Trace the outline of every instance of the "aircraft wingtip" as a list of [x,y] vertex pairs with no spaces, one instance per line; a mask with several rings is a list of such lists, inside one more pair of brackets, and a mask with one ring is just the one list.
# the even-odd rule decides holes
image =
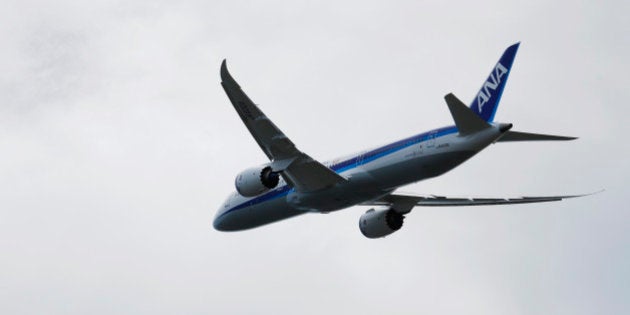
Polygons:
[[223,59],[221,66],[220,73],[222,81],[225,81],[231,77],[229,73],[227,68],[226,59]]
[[602,189],[588,193],[581,194],[579,195],[575,195],[571,197],[583,197],[590,196],[602,193],[606,191],[605,187],[604,189],[603,187]]

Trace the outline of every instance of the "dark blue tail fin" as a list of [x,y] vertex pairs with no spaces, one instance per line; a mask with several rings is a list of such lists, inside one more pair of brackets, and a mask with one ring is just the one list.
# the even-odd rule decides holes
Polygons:
[[486,80],[483,84],[475,98],[470,106],[471,109],[487,122],[492,122],[494,118],[504,88],[510,72],[517,51],[520,43],[516,43],[506,49],[500,59],[494,67]]

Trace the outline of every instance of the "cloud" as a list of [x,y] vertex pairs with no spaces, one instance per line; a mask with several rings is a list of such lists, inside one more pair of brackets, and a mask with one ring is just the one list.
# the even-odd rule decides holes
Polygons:
[[[442,2],[288,2],[132,2],[99,1],[82,4],[71,2],[15,2],[2,10],[0,65],[0,245],[0,304],[5,313],[323,313],[557,313],[576,314],[628,312],[628,215],[626,210],[628,146],[618,138],[629,131],[624,122],[629,46],[621,31],[627,29],[626,3],[568,5],[533,2],[518,5],[502,2],[446,4]],[[307,215],[246,232],[224,234],[211,229],[213,213],[231,190],[235,173],[265,160],[219,87],[218,66],[224,57],[243,88],[303,151],[324,160],[452,123],[441,96],[452,91],[463,99],[471,98],[504,47],[519,40],[523,43],[496,119],[514,123],[517,130],[575,135],[581,139],[564,144],[497,144],[447,175],[404,188],[410,192],[464,195],[507,195],[587,192],[605,187],[608,191],[591,197],[543,205],[462,209],[417,209],[408,217],[403,230],[382,240],[367,240],[358,232],[357,220],[364,209],[354,208],[326,215]]]

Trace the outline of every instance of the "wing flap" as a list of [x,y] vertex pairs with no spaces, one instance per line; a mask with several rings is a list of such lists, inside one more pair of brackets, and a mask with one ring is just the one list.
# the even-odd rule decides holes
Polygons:
[[[592,194],[572,195],[546,196],[515,197],[513,198],[473,198],[451,197],[431,195],[416,195],[390,194],[379,199],[361,204],[371,206],[390,206],[396,210],[403,213],[409,212],[414,206],[437,207],[470,206],[501,205],[510,204],[517,204],[534,203],[558,201],[565,199],[581,197]],[[412,207],[407,211],[401,211],[396,205],[408,204],[412,201],[414,202]]]
[[525,141],[562,141],[573,140],[578,139],[575,137],[562,136],[542,134],[521,132],[515,131],[508,131],[496,142],[502,142]]
[[417,206],[471,206],[494,205],[515,204],[544,202],[559,201],[563,199],[578,197],[580,196],[555,196],[533,197],[502,198],[451,198],[440,196],[436,196],[435,198],[431,198],[418,201]]

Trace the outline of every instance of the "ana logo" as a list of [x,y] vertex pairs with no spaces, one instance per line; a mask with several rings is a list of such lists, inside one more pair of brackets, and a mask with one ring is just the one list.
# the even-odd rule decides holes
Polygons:
[[501,63],[497,63],[494,70],[490,75],[488,80],[484,83],[477,96],[477,100],[479,112],[481,113],[484,105],[492,96],[491,91],[495,90],[501,82],[501,78],[509,71]]

